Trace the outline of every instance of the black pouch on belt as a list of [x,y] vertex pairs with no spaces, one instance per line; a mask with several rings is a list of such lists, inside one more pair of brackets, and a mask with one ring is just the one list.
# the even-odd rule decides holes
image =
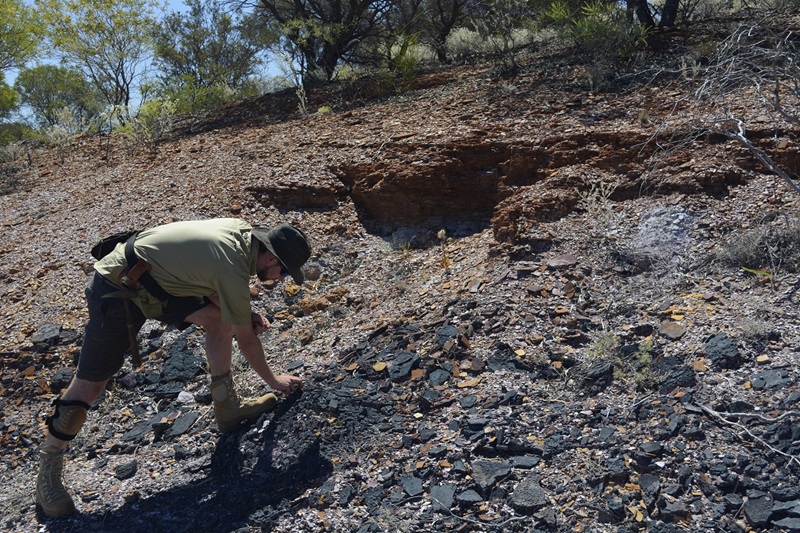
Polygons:
[[140,232],[137,230],[132,230],[113,234],[106,237],[97,242],[91,249],[91,254],[95,259],[99,260],[101,259],[113,251],[117,244],[128,241],[130,237],[135,235]]

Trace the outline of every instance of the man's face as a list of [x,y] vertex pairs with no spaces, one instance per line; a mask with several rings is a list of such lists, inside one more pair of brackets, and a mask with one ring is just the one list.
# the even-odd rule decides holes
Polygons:
[[275,256],[267,252],[259,256],[257,275],[258,279],[263,282],[270,280],[281,280],[287,276],[288,276],[288,272],[285,271],[283,266]]

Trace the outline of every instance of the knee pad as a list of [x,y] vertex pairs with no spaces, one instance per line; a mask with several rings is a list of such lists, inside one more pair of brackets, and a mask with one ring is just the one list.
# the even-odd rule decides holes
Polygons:
[[87,417],[87,412],[91,405],[84,402],[76,400],[72,401],[57,399],[52,402],[55,409],[54,413],[46,419],[47,428],[52,436],[64,441],[70,441],[74,439],[82,427]]

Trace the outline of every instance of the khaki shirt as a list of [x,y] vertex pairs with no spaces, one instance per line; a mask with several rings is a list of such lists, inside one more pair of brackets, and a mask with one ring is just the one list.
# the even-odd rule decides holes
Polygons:
[[[257,241],[251,238],[251,226],[242,220],[229,218],[180,222],[168,224],[143,231],[137,236],[134,246],[136,255],[152,265],[151,275],[166,292],[175,297],[206,296],[219,296],[222,318],[226,323],[240,325],[250,322],[250,277],[256,274],[259,246]],[[125,243],[121,243],[109,254],[94,265],[95,270],[114,283],[119,283],[119,277],[127,265],[124,251]],[[162,303],[143,288],[133,300],[147,318],[155,318],[163,313]]]

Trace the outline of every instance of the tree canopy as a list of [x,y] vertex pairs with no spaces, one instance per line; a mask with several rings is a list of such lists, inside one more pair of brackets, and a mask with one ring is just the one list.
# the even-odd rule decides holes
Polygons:
[[155,25],[154,13],[157,6],[154,0],[38,0],[37,5],[41,17],[46,23],[49,38],[63,62],[82,72],[102,94],[108,104],[128,108],[148,65],[152,59],[151,30]]
[[0,73],[13,68],[20,68],[37,53],[41,34],[41,27],[38,23],[32,9],[19,0],[0,0]]
[[102,98],[94,88],[78,71],[55,65],[41,65],[33,68],[21,70],[13,86],[20,95],[21,103],[30,107],[33,111],[35,120],[42,126],[54,126],[58,121],[63,109],[67,108],[79,123],[87,123],[102,111]]
[[172,96],[183,101],[221,91],[240,92],[264,61],[261,54],[266,45],[263,41],[264,33],[263,28],[253,28],[253,18],[224,12],[218,2],[203,3],[199,0],[187,0],[185,4],[189,7],[188,13],[172,13],[166,16],[154,30],[155,64],[160,82],[158,89],[159,94]]

